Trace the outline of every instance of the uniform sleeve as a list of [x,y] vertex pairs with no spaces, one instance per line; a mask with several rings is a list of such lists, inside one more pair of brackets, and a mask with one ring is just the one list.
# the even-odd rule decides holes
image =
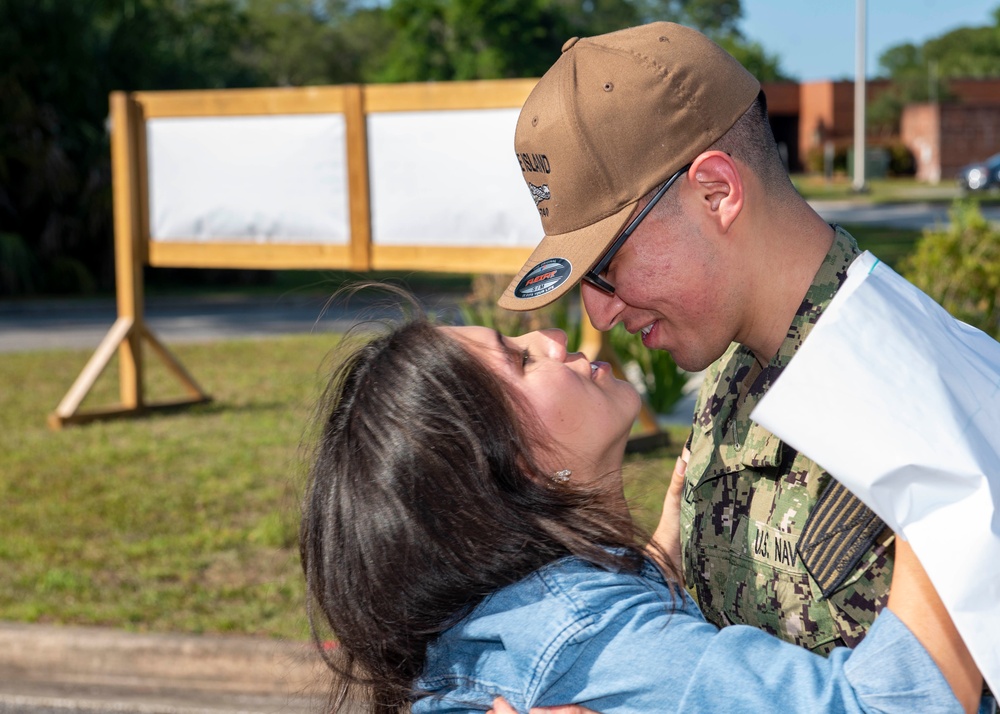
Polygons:
[[732,626],[719,630],[704,621],[691,600],[681,610],[665,611],[662,598],[638,591],[622,596],[595,621],[567,640],[546,666],[531,706],[578,703],[603,714],[627,714],[643,712],[823,712],[961,712],[961,708],[934,662],[905,625],[885,609],[862,644],[854,650],[838,648],[825,658],[748,626]]

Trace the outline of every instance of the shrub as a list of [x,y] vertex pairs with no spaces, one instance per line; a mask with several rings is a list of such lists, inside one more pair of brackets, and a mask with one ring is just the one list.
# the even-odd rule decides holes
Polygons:
[[0,232],[0,295],[11,294],[29,294],[35,292],[37,285],[37,268],[35,258],[27,246],[22,236],[17,234]]
[[[807,172],[815,174],[823,174],[827,171],[825,147],[821,145],[811,147],[807,152],[804,161],[805,168]],[[847,171],[848,163],[848,151],[846,147],[837,145],[834,149],[832,164],[829,168],[835,173]]]
[[465,324],[485,326],[513,336],[548,327],[556,327],[566,332],[568,350],[577,350],[581,340],[580,311],[570,311],[570,305],[579,305],[579,294],[577,290],[547,306],[537,310],[522,312],[504,310],[496,304],[496,300],[513,276],[493,274],[478,274],[472,278],[472,291],[459,306]]
[[895,176],[914,176],[916,168],[915,159],[912,152],[905,145],[900,142],[890,144],[886,148],[889,153],[889,161],[888,170],[890,175]]
[[984,218],[975,199],[955,200],[949,212],[951,221],[949,226],[938,230],[926,229],[911,255],[902,262],[901,269],[905,277],[939,303],[955,317],[995,337],[1000,337],[1000,307],[997,300],[1000,289],[1000,232]]

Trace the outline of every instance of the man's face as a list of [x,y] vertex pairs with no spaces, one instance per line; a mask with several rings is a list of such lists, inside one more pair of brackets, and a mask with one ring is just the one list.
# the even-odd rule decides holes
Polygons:
[[737,298],[740,275],[737,268],[729,263],[724,236],[719,236],[700,220],[697,204],[692,210],[690,187],[686,182],[678,182],[679,195],[671,197],[677,204],[656,209],[648,215],[614,258],[605,274],[616,290],[613,296],[585,282],[580,285],[585,306],[594,326],[603,331],[622,321],[630,333],[640,332],[646,348],[667,350],[681,369],[699,372],[722,355],[737,335],[740,307]]

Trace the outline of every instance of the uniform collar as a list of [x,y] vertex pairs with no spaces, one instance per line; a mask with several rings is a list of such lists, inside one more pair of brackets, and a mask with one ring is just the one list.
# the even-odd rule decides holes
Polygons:
[[722,368],[716,381],[716,390],[695,419],[695,425],[703,428],[706,435],[715,432],[713,442],[720,445],[721,464],[705,472],[700,481],[747,468],[776,466],[781,458],[782,443],[779,438],[750,419],[750,413],[796,353],[818,319],[846,278],[847,269],[860,252],[854,239],[841,226],[834,226],[835,232],[834,241],[794,317],[786,335],[777,352],[765,368],[760,368],[753,353],[742,345],[734,343],[721,361]]

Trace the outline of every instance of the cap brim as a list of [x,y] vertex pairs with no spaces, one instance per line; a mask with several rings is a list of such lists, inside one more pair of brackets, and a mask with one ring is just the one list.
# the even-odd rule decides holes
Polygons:
[[[618,235],[633,212],[638,202],[638,198],[610,216],[576,231],[544,237],[498,300],[499,307],[514,311],[528,311],[540,308],[551,303],[572,289],[597,262]],[[515,290],[526,275],[537,266],[556,259],[567,261],[571,267],[567,277],[555,287],[544,292],[526,297],[518,297]]]

